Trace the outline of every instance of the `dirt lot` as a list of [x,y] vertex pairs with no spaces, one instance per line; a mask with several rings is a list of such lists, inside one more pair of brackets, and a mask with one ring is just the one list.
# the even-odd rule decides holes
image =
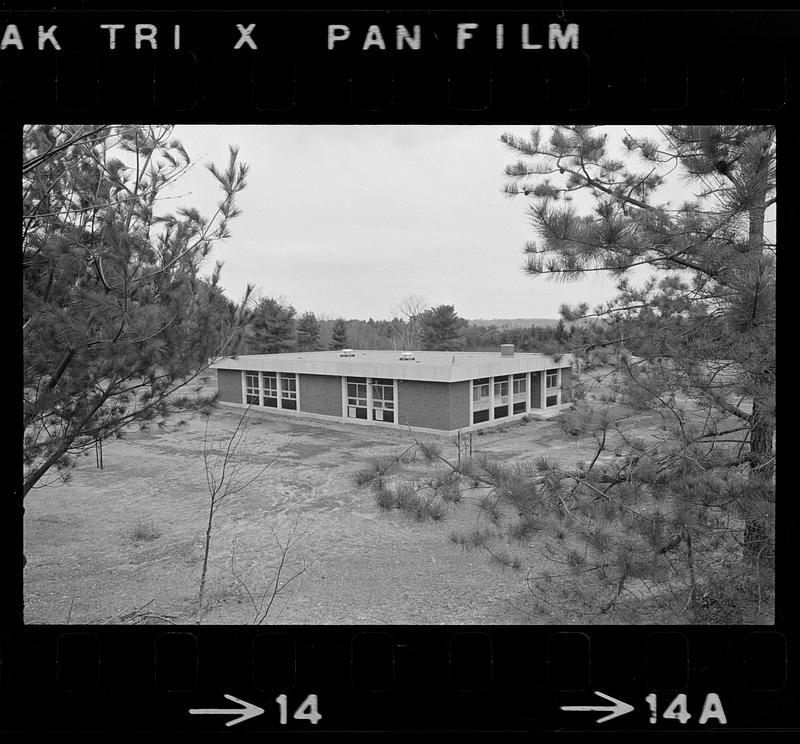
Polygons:
[[[459,548],[448,539],[449,532],[474,528],[476,511],[462,505],[452,508],[441,522],[412,522],[399,511],[380,511],[370,490],[355,487],[351,474],[374,458],[397,453],[412,442],[409,432],[295,420],[251,414],[245,446],[254,448],[248,460],[255,466],[286,445],[281,457],[260,480],[225,503],[216,516],[210,560],[204,623],[249,623],[255,610],[234,571],[254,595],[267,587],[279,557],[276,537],[285,541],[295,524],[303,536],[291,552],[284,579],[306,565],[307,569],[280,594],[266,622],[287,624],[501,624],[521,622],[520,606],[527,606],[523,573],[492,563],[484,552]],[[63,623],[122,622],[128,613],[143,606],[153,622],[191,623],[194,619],[209,499],[202,457],[205,421],[197,414],[179,429],[139,433],[105,444],[103,470],[96,468],[94,453],[81,458],[70,479],[34,491],[26,501],[25,544],[28,563],[24,573],[27,623]],[[556,422],[533,422],[474,437],[475,451],[491,452],[507,460],[547,455],[569,460],[585,459],[592,445],[564,436]],[[224,437],[234,431],[240,412],[220,407],[209,419],[210,434]],[[449,437],[439,437],[445,453],[455,458],[456,445]]]

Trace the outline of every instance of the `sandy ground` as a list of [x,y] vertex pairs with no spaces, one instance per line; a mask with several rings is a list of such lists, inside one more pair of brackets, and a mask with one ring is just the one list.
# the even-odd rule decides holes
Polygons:
[[[244,446],[250,451],[239,467],[256,469],[284,446],[281,456],[253,485],[226,501],[215,517],[203,623],[250,623],[256,614],[253,604],[270,585],[280,554],[276,540],[286,541],[295,526],[301,537],[290,552],[283,579],[306,569],[279,594],[265,622],[284,624],[501,624],[533,621],[519,610],[528,608],[523,573],[494,564],[483,551],[462,549],[447,538],[452,530],[470,530],[476,526],[476,511],[463,504],[452,508],[441,522],[414,522],[398,511],[380,511],[370,490],[355,487],[351,474],[374,458],[400,452],[412,441],[408,432],[295,420],[251,414]],[[167,431],[141,432],[105,444],[103,470],[96,468],[94,452],[81,458],[67,483],[56,482],[33,492],[27,500],[24,527],[27,566],[24,573],[26,622],[34,623],[124,622],[127,613],[144,606],[152,622],[188,623],[194,620],[209,499],[202,456],[205,420],[191,415],[184,426]],[[554,456],[572,460],[585,458],[590,446],[563,435],[556,422],[532,422],[473,437],[474,449],[509,459]],[[220,407],[209,419],[209,435],[223,438],[234,432],[240,412]],[[451,437],[438,437],[446,455],[456,458],[456,446]],[[511,552],[525,546],[509,545]]]

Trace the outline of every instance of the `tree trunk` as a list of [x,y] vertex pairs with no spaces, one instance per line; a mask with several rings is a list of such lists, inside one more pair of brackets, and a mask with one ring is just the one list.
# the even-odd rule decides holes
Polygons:
[[[758,401],[754,399],[751,418],[750,451],[752,456],[750,478],[752,486],[744,537],[744,558],[752,564],[768,567],[774,567],[774,504],[775,500],[773,446],[774,424],[771,416],[765,414]],[[748,252],[752,261],[760,264],[764,249],[764,229],[769,170],[769,141],[764,141],[763,146],[763,155],[755,173],[757,183],[749,210]],[[758,382],[767,387],[774,385],[774,366],[763,371]],[[762,348],[765,357],[769,356],[772,349]],[[760,272],[756,272],[756,281],[760,281]]]
[[201,575],[198,598],[197,618],[196,621],[200,625],[202,618],[202,611],[207,570],[208,560],[210,548],[211,534],[213,526],[214,504],[214,498],[212,495],[211,507],[210,507],[204,546],[204,555],[202,565]]
[[[751,564],[769,568],[774,567],[775,552],[774,535],[774,520],[771,515],[775,499],[774,480],[773,446],[774,426],[771,421],[760,415],[760,408],[754,402],[752,424],[750,435],[750,449],[752,456],[750,478],[752,484],[750,514],[757,514],[746,518],[744,540],[744,556]],[[758,516],[759,506],[763,506],[764,516]]]

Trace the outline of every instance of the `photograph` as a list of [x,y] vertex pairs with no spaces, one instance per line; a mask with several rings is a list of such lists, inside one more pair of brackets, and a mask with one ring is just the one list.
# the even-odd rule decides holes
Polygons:
[[23,611],[28,625],[522,625],[775,625],[775,435],[776,127],[764,124],[530,124],[27,124],[22,128],[23,408]]

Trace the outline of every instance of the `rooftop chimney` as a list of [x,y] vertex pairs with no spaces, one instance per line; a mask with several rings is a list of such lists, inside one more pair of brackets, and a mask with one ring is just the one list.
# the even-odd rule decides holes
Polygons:
[[505,357],[509,357],[514,356],[514,344],[501,344],[500,349],[501,356]]

